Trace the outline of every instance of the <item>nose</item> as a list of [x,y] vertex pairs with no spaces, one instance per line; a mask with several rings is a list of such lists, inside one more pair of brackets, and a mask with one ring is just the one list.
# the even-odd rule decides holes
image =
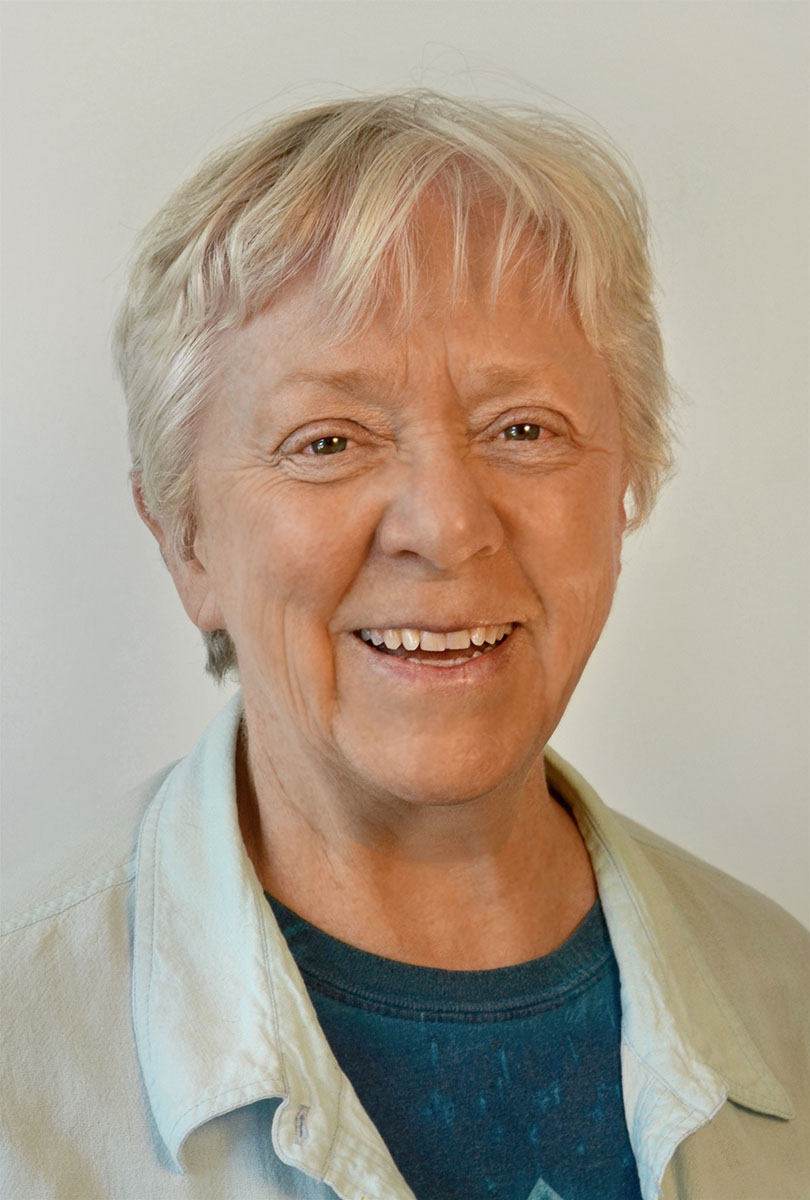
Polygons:
[[385,554],[394,557],[413,556],[439,570],[455,570],[471,558],[495,554],[504,543],[504,528],[490,496],[486,495],[472,463],[462,455],[448,450],[444,453],[435,452],[416,462],[401,465],[396,493],[385,510],[378,531],[379,545]]

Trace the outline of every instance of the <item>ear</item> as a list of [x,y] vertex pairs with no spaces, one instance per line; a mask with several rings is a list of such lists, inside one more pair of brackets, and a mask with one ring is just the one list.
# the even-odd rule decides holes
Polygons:
[[168,569],[187,615],[194,625],[203,632],[213,632],[226,628],[218,605],[212,581],[192,546],[182,555],[178,550],[166,524],[149,510],[144,499],[140,473],[134,473],[131,482],[133,498],[138,513],[158,543],[164,561]]
[[622,538],[626,531],[628,521],[627,510],[627,500],[629,489],[629,483],[624,482],[622,491],[619,499],[618,514],[618,518],[619,530]]

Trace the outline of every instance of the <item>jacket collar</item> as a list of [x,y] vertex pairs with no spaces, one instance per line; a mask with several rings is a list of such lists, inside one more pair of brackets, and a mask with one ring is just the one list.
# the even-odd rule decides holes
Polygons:
[[[169,773],[143,817],[138,849],[133,950],[133,1014],[138,1055],[155,1121],[177,1167],[182,1170],[182,1146],[191,1132],[216,1116],[264,1098],[281,1098],[273,1123],[273,1144],[280,1159],[329,1184],[340,1195],[357,1194],[361,1179],[367,1196],[411,1195],[377,1131],[361,1107],[322,1034],[305,987],[243,847],[236,806],[234,768],[242,701],[238,693],[204,734],[194,751]],[[627,1121],[645,1198],[657,1196],[664,1170],[678,1142],[712,1117],[727,1098],[774,1117],[792,1117],[791,1104],[715,980],[643,847],[581,777],[552,750],[545,751],[550,786],[571,808],[588,847],[620,972],[622,1008],[622,1068]]]
[[627,1123],[645,1198],[658,1196],[663,1174],[676,1146],[690,1133],[708,1122],[728,1098],[762,1114],[788,1119],[795,1115],[787,1095],[764,1060],[730,1001],[715,978],[642,842],[632,835],[629,822],[612,812],[578,773],[548,748],[544,758],[550,787],[567,803],[579,825],[591,859],[621,979],[623,1088]]

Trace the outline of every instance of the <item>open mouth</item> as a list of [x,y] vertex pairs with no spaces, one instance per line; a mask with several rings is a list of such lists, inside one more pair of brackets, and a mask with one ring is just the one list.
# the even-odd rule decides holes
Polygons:
[[452,666],[466,662],[490,652],[505,641],[516,627],[514,623],[507,623],[441,632],[408,628],[362,629],[356,630],[355,634],[373,649],[386,655],[403,658],[433,666]]

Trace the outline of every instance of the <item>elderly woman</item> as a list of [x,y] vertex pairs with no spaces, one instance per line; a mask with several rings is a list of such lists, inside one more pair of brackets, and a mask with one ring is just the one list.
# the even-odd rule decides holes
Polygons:
[[212,675],[237,672],[242,688],[187,759],[143,787],[116,843],[11,927],[9,959],[18,963],[4,1012],[15,1055],[6,1099],[5,1197],[407,1200],[675,1200],[798,1200],[806,1195],[802,929],[767,900],[607,809],[583,780],[546,747],[610,612],[625,532],[646,518],[668,465],[668,398],[639,197],[610,150],[566,122],[534,112],[515,115],[422,93],[343,101],[277,119],[212,159],[167,205],[146,232],[117,330],[117,352],[129,406],[135,501],[163,554],[189,618],[204,633]]

